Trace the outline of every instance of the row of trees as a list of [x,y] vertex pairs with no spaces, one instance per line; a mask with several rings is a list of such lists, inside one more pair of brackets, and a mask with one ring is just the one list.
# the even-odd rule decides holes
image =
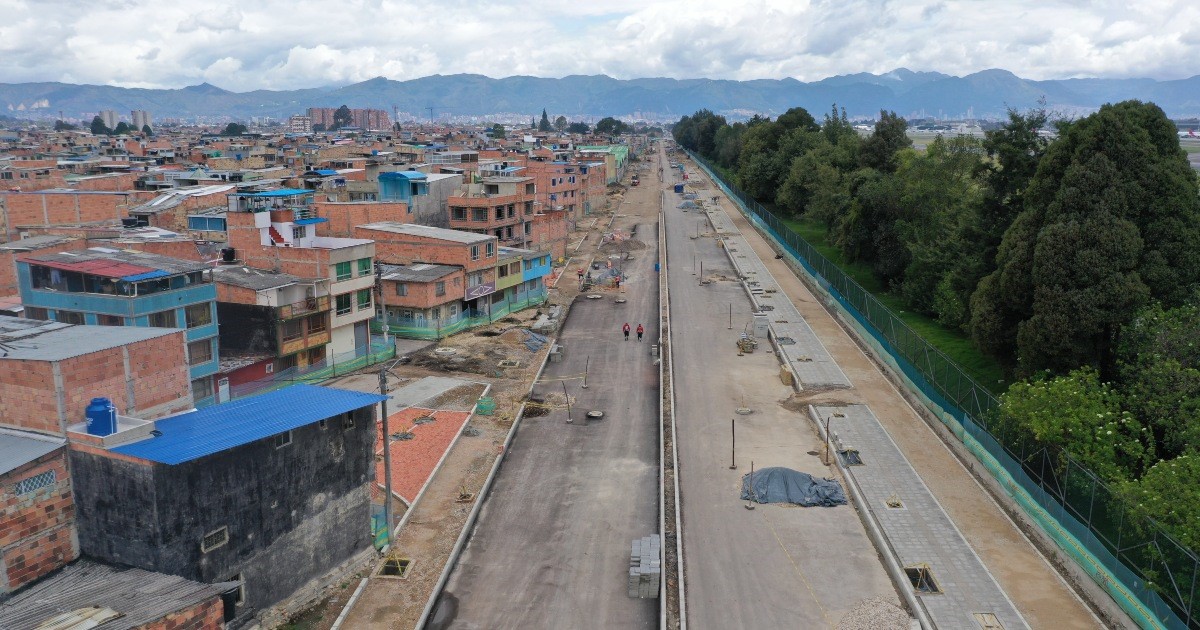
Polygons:
[[675,140],[723,167],[746,192],[783,213],[821,222],[846,259],[868,264],[880,282],[909,308],[970,334],[980,351],[995,357],[1012,374],[1029,380],[1014,385],[1002,399],[1000,427],[1065,450],[1137,499],[1133,504],[1162,521],[1186,543],[1200,547],[1200,485],[1180,490],[1177,474],[1200,474],[1200,354],[1191,341],[1200,330],[1200,187],[1178,142],[1174,124],[1154,104],[1131,101],[1108,105],[1084,119],[1053,122],[1059,133],[1054,141],[1039,132],[1052,124],[1044,109],[1009,113],[1006,124],[982,137],[937,138],[921,152],[912,149],[904,119],[883,111],[870,134],[862,137],[836,107],[819,122],[798,107],[772,121],[761,117],[733,124],[706,109],[684,118],[674,127]]

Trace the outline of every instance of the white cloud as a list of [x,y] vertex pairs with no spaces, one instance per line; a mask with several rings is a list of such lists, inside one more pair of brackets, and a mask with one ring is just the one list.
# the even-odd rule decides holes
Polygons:
[[210,1],[201,5],[150,0],[99,1],[90,3],[0,0],[6,19],[0,23],[0,82],[63,81],[146,87],[179,87],[206,81],[230,90],[285,89],[360,81],[377,76],[403,80],[434,74],[474,73],[497,77],[523,74],[546,77],[604,73],[618,78],[653,77],[744,79],[793,77],[808,81],[850,72],[884,72],[899,67],[961,75],[989,68],[1005,68],[1031,80],[1078,76],[1180,78],[1200,73],[1200,7],[1192,0],[1148,0],[1126,4],[1047,0],[970,1],[966,0],[748,0],[741,2],[706,0],[609,0],[587,3],[536,0],[516,4],[458,0],[364,0],[330,3],[305,0]]

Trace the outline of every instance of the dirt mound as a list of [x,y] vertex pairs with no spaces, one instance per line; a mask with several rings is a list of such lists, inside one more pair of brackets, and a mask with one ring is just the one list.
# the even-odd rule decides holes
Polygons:
[[623,253],[641,250],[648,248],[647,244],[637,239],[630,238],[625,240],[611,241],[606,243],[600,247],[600,251],[604,253]]

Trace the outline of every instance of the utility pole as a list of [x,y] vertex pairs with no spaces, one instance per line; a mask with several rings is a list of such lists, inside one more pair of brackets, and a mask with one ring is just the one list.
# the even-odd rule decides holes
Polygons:
[[567,411],[567,423],[572,423],[570,402],[569,397],[566,386],[565,380],[559,381],[562,385]]
[[729,468],[734,471],[737,468],[736,463],[736,432],[735,427],[736,419],[731,419],[731,464]]
[[385,398],[381,401],[382,429],[384,448],[385,490],[384,513],[387,530],[387,544],[391,545],[392,531],[392,503],[393,499],[392,490],[390,443],[390,434],[387,407],[387,367],[380,369],[379,375],[380,391]]

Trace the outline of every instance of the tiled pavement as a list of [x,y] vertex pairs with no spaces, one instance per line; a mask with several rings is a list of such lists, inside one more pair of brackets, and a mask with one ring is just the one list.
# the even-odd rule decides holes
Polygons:
[[[842,407],[815,407],[822,422],[829,417],[835,452],[851,448],[859,453],[863,464],[844,467],[861,489],[867,509],[879,524],[892,551],[903,568],[928,565],[941,594],[916,593],[918,598],[938,628],[967,628],[980,627],[974,613],[991,613],[1009,630],[1028,627],[1016,608],[946,514],[868,407],[861,405]],[[900,500],[901,507],[889,507],[888,501]],[[839,412],[845,417],[832,417]]]
[[[470,413],[457,411],[435,410],[413,407],[389,415],[389,429],[392,433],[409,432],[414,436],[409,440],[394,440],[390,441],[392,466],[392,491],[403,498],[410,505],[431,477],[438,463],[460,433],[470,417]],[[383,485],[385,477],[381,456],[377,462],[376,484]],[[416,425],[415,420],[422,417],[433,417],[435,421]],[[382,453],[383,440],[379,439],[377,450]]]

